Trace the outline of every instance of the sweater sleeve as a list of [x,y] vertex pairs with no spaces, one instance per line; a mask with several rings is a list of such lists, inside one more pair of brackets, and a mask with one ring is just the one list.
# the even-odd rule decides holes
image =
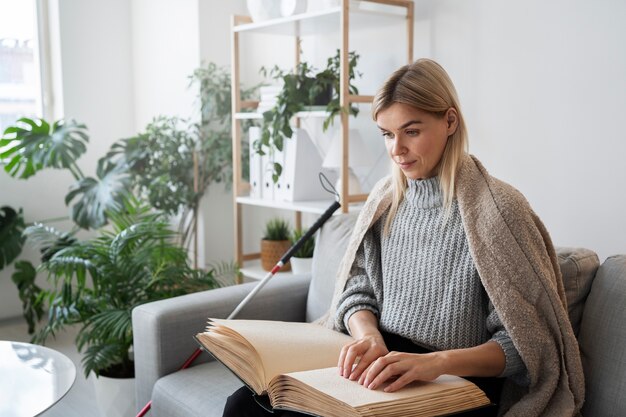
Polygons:
[[351,315],[361,310],[369,310],[378,317],[380,312],[379,307],[379,303],[376,294],[376,287],[381,287],[377,281],[380,281],[380,246],[372,227],[365,235],[357,251],[354,263],[351,268],[347,282],[343,292],[339,300],[335,318],[336,327],[341,331],[345,331],[349,332],[348,322]]
[[499,344],[505,355],[505,369],[499,377],[509,377],[517,384],[523,386],[528,386],[530,381],[527,369],[518,351],[514,345],[507,331],[503,325],[492,303],[489,301],[489,313],[487,319],[487,329],[492,335],[491,340]]

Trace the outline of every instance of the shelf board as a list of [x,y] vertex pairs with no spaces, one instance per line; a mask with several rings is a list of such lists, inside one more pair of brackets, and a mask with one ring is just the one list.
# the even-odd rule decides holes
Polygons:
[[[323,110],[318,110],[314,111],[307,111],[297,112],[294,117],[305,118],[327,118],[331,113]],[[234,115],[235,119],[241,120],[248,119],[263,119],[263,113],[253,112],[239,112]]]
[[[265,271],[261,266],[261,262],[260,259],[254,259],[256,260],[245,261],[243,267],[240,268],[240,272],[247,278],[254,280],[262,280],[267,275],[269,271]],[[283,272],[279,271],[274,275],[277,276],[293,275],[292,271]]]
[[[326,200],[312,200],[291,202],[287,202],[271,200],[267,200],[243,196],[241,197],[237,197],[236,201],[240,204],[288,210],[301,212],[305,213],[322,214],[330,207],[334,200],[330,199]],[[363,205],[363,203],[349,205],[349,212],[358,212]],[[335,214],[341,213],[341,210],[337,210]]]
[[[262,33],[289,36],[305,36],[323,33],[336,32],[340,30],[340,23],[341,7],[333,7],[328,9],[314,12],[298,14],[292,16],[238,25],[234,27],[232,31],[241,33],[248,32]],[[353,29],[377,27],[388,25],[397,25],[399,21],[406,18],[406,9],[403,7],[375,4],[368,2],[351,2],[350,11],[350,24]]]

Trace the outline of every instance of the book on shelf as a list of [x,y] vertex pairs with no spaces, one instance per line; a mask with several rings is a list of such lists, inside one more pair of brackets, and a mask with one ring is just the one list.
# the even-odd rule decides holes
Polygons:
[[250,390],[259,395],[268,395],[271,404],[275,409],[292,410],[316,416],[334,417],[385,416],[432,416],[452,414],[489,405],[489,399],[474,383],[460,377],[443,375],[431,382],[414,382],[395,392],[389,393],[384,392],[385,384],[375,390],[369,390],[356,382],[340,376],[336,365],[342,347],[354,339],[349,336],[315,324],[256,320],[233,320],[209,319],[206,331],[195,336],[202,347],[234,373]]

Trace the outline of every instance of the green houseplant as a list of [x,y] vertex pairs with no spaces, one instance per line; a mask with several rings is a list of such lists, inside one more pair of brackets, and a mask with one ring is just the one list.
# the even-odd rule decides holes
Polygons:
[[[282,172],[282,165],[273,160],[274,150],[282,151],[284,142],[292,137],[293,131],[291,124],[291,120],[296,113],[304,110],[308,107],[322,105],[329,114],[323,125],[325,131],[332,124],[335,117],[341,111],[346,111],[356,117],[359,108],[352,104],[348,109],[342,110],[339,102],[340,66],[340,53],[338,49],[336,54],[332,57],[328,58],[326,68],[318,71],[306,62],[300,62],[293,72],[287,72],[275,67],[269,71],[263,68],[262,73],[269,76],[274,80],[282,82],[282,88],[277,97],[276,105],[271,109],[263,113],[263,121],[260,139],[253,143],[254,151],[261,155],[269,154],[272,162],[271,168],[273,180],[277,182]],[[358,90],[351,82],[359,74],[356,70],[359,57],[355,52],[349,52],[349,93],[358,95]]]
[[[290,261],[294,274],[300,274],[307,273],[311,271],[312,260],[315,247],[315,239],[312,235],[310,238],[303,242],[302,246],[294,253]],[[295,229],[292,234],[290,239],[292,245],[302,238],[303,235],[306,234],[307,230]]]
[[[233,263],[217,264],[204,271],[188,266],[186,251],[174,242],[178,235],[168,228],[168,217],[180,210],[194,212],[201,195],[211,182],[230,181],[230,140],[220,140],[230,135],[230,124],[222,121],[230,117],[230,105],[224,106],[221,98],[227,97],[230,104],[230,83],[219,78],[226,72],[212,65],[193,80],[203,83],[202,91],[223,92],[203,102],[203,118],[200,124],[185,124],[176,118],[158,117],[142,133],[133,138],[119,140],[98,162],[95,177],[86,177],[75,162],[85,151],[89,139],[86,127],[73,121],[50,124],[44,120],[21,119],[5,131],[0,141],[0,162],[10,176],[25,179],[46,168],[68,169],[76,181],[65,198],[76,226],[67,234],[38,223],[28,228],[20,211],[7,206],[0,209],[0,269],[17,258],[26,238],[41,248],[42,264],[36,269],[30,262],[17,261],[12,278],[18,288],[30,334],[34,331],[38,320],[48,311],[48,322],[33,338],[40,343],[66,325],[80,325],[81,329],[77,342],[79,349],[85,350],[84,366],[86,373],[105,374],[128,371],[128,344],[131,340],[129,312],[134,305],[212,287],[231,280],[239,272]],[[80,227],[97,230],[97,238],[80,242],[75,236]],[[47,272],[52,289],[41,289],[35,281],[38,271]]]
[[[219,286],[219,269],[205,271],[194,269],[189,266],[186,252],[173,242],[174,232],[169,230],[167,220],[163,213],[153,212],[150,207],[135,200],[126,203],[124,213],[108,213],[111,224],[110,229],[100,229],[97,237],[86,241],[75,241],[55,253],[39,267],[47,273],[51,289],[33,289],[33,302],[36,308],[43,308],[44,302],[48,304],[48,320],[33,338],[35,342],[42,343],[51,335],[68,325],[80,325],[80,330],[76,339],[78,350],[84,351],[83,364],[85,375],[93,372],[97,375],[128,377],[134,373],[130,352],[132,340],[131,312],[135,305]],[[59,233],[40,224],[27,228],[26,235],[44,250]]]
[[[288,249],[291,245],[290,240],[291,229],[289,223],[283,219],[279,218],[273,218],[266,223],[261,243],[261,265],[264,270],[270,271]],[[292,268],[289,263],[282,268],[283,271],[288,271]]]

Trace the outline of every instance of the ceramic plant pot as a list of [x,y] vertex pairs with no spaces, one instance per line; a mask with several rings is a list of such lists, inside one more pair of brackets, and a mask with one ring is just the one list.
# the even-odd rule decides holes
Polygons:
[[306,274],[311,272],[312,266],[312,262],[313,258],[301,258],[293,257],[289,260],[292,267],[292,272],[295,274]]

